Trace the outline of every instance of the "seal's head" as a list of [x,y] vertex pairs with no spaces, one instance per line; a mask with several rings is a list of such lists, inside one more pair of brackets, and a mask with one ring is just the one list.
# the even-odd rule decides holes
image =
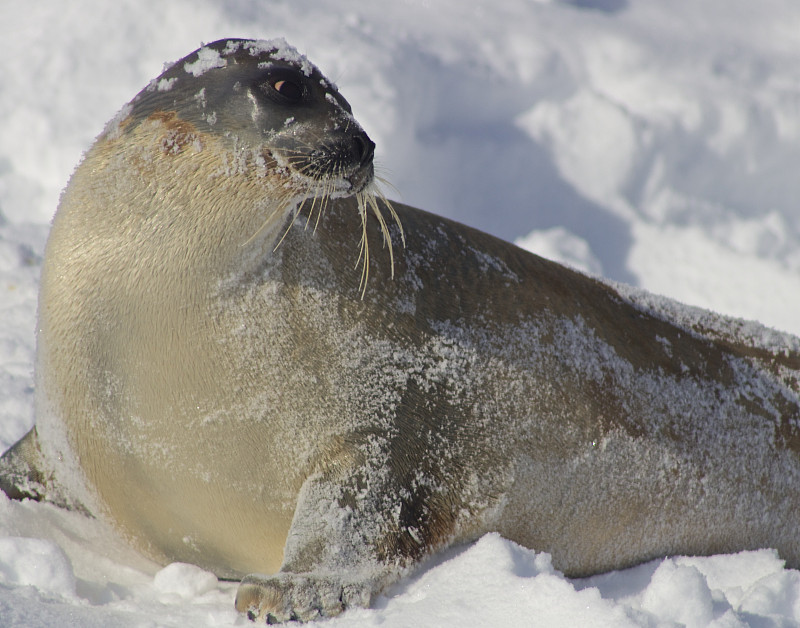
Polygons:
[[[173,209],[197,202],[197,196],[204,196],[203,207],[219,207],[236,197],[240,208],[256,208],[249,214],[258,224],[230,223],[231,216],[221,213],[204,219],[206,226],[216,220],[227,222],[214,228],[231,233],[231,241],[250,242],[258,236],[271,237],[276,247],[281,241],[280,230],[286,219],[306,211],[308,225],[316,212],[317,223],[330,198],[356,196],[362,221],[361,247],[362,287],[366,287],[369,256],[366,234],[368,214],[376,216],[393,262],[390,232],[380,210],[386,208],[399,225],[396,214],[376,186],[373,164],[374,144],[352,115],[351,107],[334,85],[315,66],[282,39],[268,41],[225,39],[204,46],[173,64],[147,86],[108,125],[97,144],[124,142],[123,170],[142,174],[135,193],[141,193],[141,179],[161,182],[161,188],[150,203]],[[184,231],[198,234],[196,225]],[[109,185],[125,187],[117,180]],[[219,202],[208,197],[216,192]],[[115,161],[103,157],[104,164]],[[158,174],[147,173],[157,167]]]
[[[220,134],[240,150],[257,153],[272,170],[272,176],[284,176],[291,187],[315,192],[320,188],[327,195],[345,196],[361,192],[372,182],[374,144],[353,117],[350,105],[313,64],[282,40],[261,41],[225,39],[204,46],[169,67],[136,96],[125,113],[133,126],[154,116],[174,114],[199,132]],[[172,150],[180,150],[180,138],[175,136]]]

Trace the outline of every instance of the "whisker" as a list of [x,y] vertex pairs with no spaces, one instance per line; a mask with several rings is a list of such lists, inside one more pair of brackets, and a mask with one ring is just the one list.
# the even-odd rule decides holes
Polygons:
[[302,202],[299,207],[295,210],[295,214],[292,218],[288,223],[286,228],[283,234],[273,249],[273,252],[277,250],[284,240],[293,226],[302,206]]
[[387,207],[394,222],[397,226],[400,232],[401,242],[404,249],[406,245],[405,233],[400,219],[396,211],[390,201],[385,196],[381,190],[377,189],[374,193],[382,202]]
[[322,200],[317,214],[317,218],[314,227],[313,232],[315,235],[321,218],[323,213],[327,207],[330,200],[330,188],[332,184],[326,182],[322,194]]
[[[320,199],[321,195],[319,191],[315,192],[315,193],[310,206],[309,212],[304,229],[308,229],[309,226],[314,213],[315,206],[317,206],[318,201],[322,202]],[[324,188],[322,193],[324,194]],[[317,229],[315,227],[314,231]],[[318,211],[319,214],[319,208]]]
[[400,191],[387,179],[383,177],[376,174],[374,177],[374,181],[381,185],[374,185],[375,193],[381,198],[385,200],[385,196],[383,192],[380,188],[383,186],[390,188],[400,197]]
[[250,237],[239,246],[245,247],[258,237],[263,231],[272,219],[278,214],[286,211],[291,204],[290,201],[296,194],[288,191],[278,198],[276,207],[265,219],[262,223]]
[[[295,202],[294,213],[273,250],[277,250],[286,238],[291,228],[307,208],[304,229],[308,229],[312,222],[315,235],[334,195],[348,195],[347,188],[342,188],[342,182],[348,180],[348,168],[337,158],[320,154],[319,147],[322,143],[322,138],[311,138],[311,142],[297,147],[274,149],[273,153],[281,166],[287,168],[292,177],[300,177],[306,190],[306,198],[300,201],[296,186],[287,184],[288,190],[279,200],[278,209],[272,212],[247,243],[251,242],[273,219],[277,213],[286,211],[291,203]],[[355,268],[360,267],[359,288],[361,299],[365,297],[370,271],[369,215],[374,216],[380,230],[384,248],[388,248],[391,278],[395,278],[395,265],[394,244],[390,227],[384,211],[388,211],[389,218],[398,228],[401,245],[406,247],[406,236],[398,213],[383,192],[382,185],[396,190],[388,180],[376,175],[370,183],[355,194],[357,209],[361,223],[361,234]],[[320,140],[318,144],[313,144],[314,139]]]
[[364,202],[364,197],[360,192],[357,196],[357,203],[362,225],[362,232],[359,256],[355,267],[363,258],[362,269],[359,287],[361,293],[361,300],[365,297],[367,283],[369,274],[369,246],[367,234],[367,211]]
[[380,227],[383,238],[383,245],[385,249],[388,243],[390,259],[390,274],[393,279],[394,277],[394,259],[393,248],[387,225],[373,194],[366,195],[366,200],[377,219]]

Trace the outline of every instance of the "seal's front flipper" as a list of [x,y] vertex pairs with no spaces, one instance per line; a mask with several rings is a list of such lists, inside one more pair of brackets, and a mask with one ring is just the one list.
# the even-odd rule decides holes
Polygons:
[[36,429],[34,426],[27,434],[0,457],[0,489],[11,499],[19,500],[27,498],[37,501],[44,500],[47,493],[47,479],[42,471],[41,456]]
[[[297,505],[284,550],[283,563],[278,573],[270,576],[250,575],[243,580],[237,593],[236,608],[250,618],[264,622],[307,621],[337,615],[347,608],[368,606],[374,596],[398,578],[426,552],[428,548],[418,548],[412,552],[399,540],[408,535],[411,517],[403,517],[401,483],[390,474],[380,472],[376,460],[373,466],[363,462],[341,470],[333,463],[330,470],[310,476],[299,492]],[[426,531],[421,528],[413,531],[420,538],[426,538]],[[336,461],[345,467],[345,455]]]
[[365,607],[369,605],[373,592],[371,582],[358,580],[348,581],[337,575],[299,574],[282,572],[271,576],[250,575],[243,579],[237,592],[236,607],[239,612],[246,614],[249,619],[270,624],[297,621],[305,622],[327,617],[333,617],[350,607]]
[[78,501],[71,499],[55,479],[49,470],[39,444],[36,428],[34,427],[27,434],[0,457],[0,489],[11,499],[18,500],[27,499],[52,503],[57,506],[71,510],[76,510],[90,516],[89,511]]

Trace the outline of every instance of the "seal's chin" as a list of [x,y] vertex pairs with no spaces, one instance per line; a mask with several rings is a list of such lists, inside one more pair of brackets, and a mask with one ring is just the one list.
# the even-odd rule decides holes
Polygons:
[[374,167],[372,162],[371,162],[361,167],[351,175],[344,178],[350,185],[349,195],[355,195],[364,191],[374,180]]

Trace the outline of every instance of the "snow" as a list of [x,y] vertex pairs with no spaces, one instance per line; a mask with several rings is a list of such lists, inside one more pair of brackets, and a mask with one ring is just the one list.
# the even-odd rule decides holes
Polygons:
[[218,51],[205,47],[199,49],[197,60],[193,62],[188,62],[184,64],[184,69],[187,73],[191,73],[195,77],[200,76],[211,69],[225,67],[226,63]]
[[0,539],[0,580],[3,584],[18,586],[31,586],[43,593],[48,593],[68,598],[75,598],[76,584],[69,560],[61,548],[53,542],[42,539],[7,537]]
[[[82,153],[119,109],[170,62],[220,37],[284,38],[338,84],[377,147],[378,172],[397,187],[399,200],[463,221],[572,266],[636,287],[627,295],[642,306],[697,320],[701,315],[640,294],[643,289],[799,334],[800,284],[800,75],[800,6],[793,0],[673,0],[505,0],[376,2],[303,0],[263,2],[195,0],[154,1],[43,0],[20,9],[13,3],[0,4],[0,30],[6,43],[0,94],[0,389],[0,447],[7,448],[31,426],[36,289],[44,241],[60,192]],[[377,598],[372,609],[350,611],[329,626],[407,625],[800,626],[800,572],[785,569],[771,550],[702,558],[667,558],[626,570],[582,580],[568,580],[552,569],[548,558],[490,534],[471,546],[454,549]],[[232,610],[235,587],[191,565],[156,566],[135,555],[97,522],[43,505],[0,499],[0,626],[76,625],[221,626],[248,624]],[[762,341],[776,347],[797,342],[777,333]],[[200,57],[196,72],[214,67],[214,57]]]

